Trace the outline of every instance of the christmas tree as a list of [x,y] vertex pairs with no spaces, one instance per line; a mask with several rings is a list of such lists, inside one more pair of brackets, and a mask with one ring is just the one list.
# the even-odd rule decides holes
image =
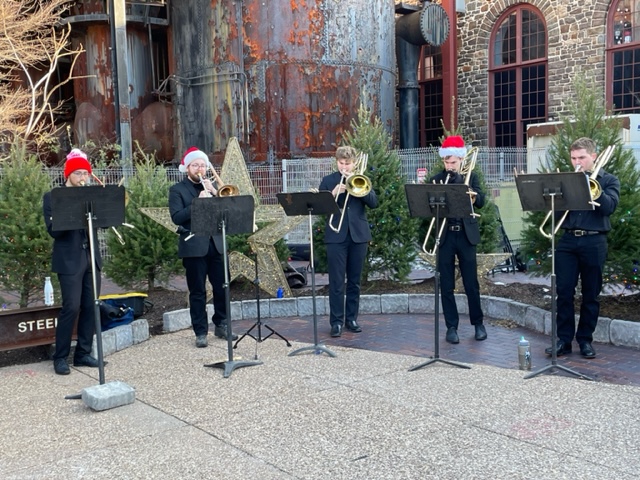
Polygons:
[[[610,217],[612,228],[608,235],[608,255],[605,267],[606,274],[604,281],[623,283],[629,288],[638,286],[638,262],[640,258],[640,246],[637,241],[640,236],[640,187],[639,183],[640,177],[633,151],[623,148],[620,133],[622,126],[621,119],[608,114],[604,104],[604,95],[592,82],[580,76],[574,83],[576,94],[574,99],[569,101],[569,114],[562,118],[562,126],[553,138],[544,170],[574,171],[570,158],[570,145],[579,137],[589,137],[595,141],[600,152],[610,145],[616,145],[614,153],[603,169],[617,177],[621,182],[620,200],[614,214]],[[531,267],[530,271],[535,275],[547,275],[551,270],[550,239],[541,235],[539,228],[545,216],[544,211],[528,214],[525,220],[525,228],[522,235],[523,251]],[[547,222],[546,230],[548,233],[550,222]],[[561,228],[556,235],[562,235]]]
[[104,271],[107,276],[120,286],[130,288],[144,288],[153,289],[157,281],[166,281],[171,275],[183,272],[181,262],[177,255],[177,235],[139,211],[142,207],[167,207],[168,193],[171,183],[168,179],[164,167],[158,166],[151,155],[143,154],[136,162],[136,173],[129,181],[127,188],[127,202],[125,212],[126,222],[134,226],[134,229],[119,227],[125,245],[121,244],[114,232],[108,231],[107,244],[110,257],[104,266]]
[[[351,123],[352,131],[345,134],[344,144],[353,146],[357,150],[368,155],[367,167],[363,174],[369,177],[379,202],[378,208],[367,210],[372,236],[363,272],[363,280],[370,278],[380,278],[402,282],[407,280],[417,253],[416,245],[418,237],[418,220],[409,216],[400,160],[396,152],[390,149],[391,139],[378,118],[371,119],[369,112],[362,108],[358,111],[358,118]],[[318,271],[326,271],[326,250],[323,242],[325,224],[323,219],[315,223],[314,235],[315,259]],[[335,218],[336,225],[339,220]]]
[[[43,217],[42,200],[44,193],[51,189],[51,179],[36,156],[28,153],[24,144],[16,139],[10,150],[8,158],[2,159],[2,173],[0,177],[0,270],[0,284],[3,290],[18,292],[19,296],[19,307],[24,308],[34,301],[42,301],[45,276],[51,276],[51,256],[53,240],[47,232]],[[60,291],[54,286],[57,279],[53,277],[54,291]]]

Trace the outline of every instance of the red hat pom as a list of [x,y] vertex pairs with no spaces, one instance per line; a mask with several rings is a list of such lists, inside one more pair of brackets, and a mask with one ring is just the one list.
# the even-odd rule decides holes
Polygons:
[[85,153],[79,149],[75,148],[70,151],[66,158],[66,161],[64,167],[64,178],[67,179],[72,172],[82,169],[87,170],[91,175],[92,171],[91,166]]

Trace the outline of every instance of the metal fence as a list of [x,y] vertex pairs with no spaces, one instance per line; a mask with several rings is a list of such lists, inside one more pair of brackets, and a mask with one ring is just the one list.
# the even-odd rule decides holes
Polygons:
[[[539,171],[548,164],[548,148],[529,149],[523,148],[499,148],[479,147],[477,165],[481,170],[490,195],[498,208],[505,232],[514,249],[519,246],[523,224],[523,213],[515,185],[515,172],[533,173]],[[282,159],[266,165],[248,165],[249,175],[262,203],[273,205],[277,204],[276,194],[280,192],[293,192],[306,191],[319,185],[322,178],[334,170],[334,157],[308,158]],[[437,147],[396,150],[401,162],[402,174],[407,183],[415,183],[436,173],[442,166]],[[98,178],[106,184],[118,184],[123,178],[132,176],[134,171],[124,171],[118,168],[101,169],[95,168],[94,172]],[[289,244],[309,244],[308,227],[301,225],[286,236]],[[48,168],[47,171],[51,177],[54,185],[61,185],[63,181],[62,168]],[[167,176],[172,183],[180,180],[185,176],[175,168],[166,168]],[[636,159],[640,159],[640,148],[629,144],[624,147],[633,151]]]
[[[515,186],[514,171],[534,172],[545,163],[547,156],[547,149],[529,150],[522,148],[512,148],[502,149],[479,147],[477,165],[481,168],[488,190],[499,209],[504,228],[514,248],[518,246],[523,223],[522,219],[523,215]],[[333,171],[335,163],[333,156],[323,158],[307,158],[285,159],[266,165],[248,165],[248,170],[253,184],[263,204],[277,205],[276,194],[280,192],[293,192],[306,191],[319,185],[322,178]],[[441,169],[442,164],[436,147],[414,149],[396,150],[401,162],[402,174],[407,183],[415,183],[431,176]],[[134,173],[117,168],[101,169],[95,168],[94,173],[104,184],[117,184],[125,177],[129,177]],[[288,234],[286,239],[289,244],[309,244],[308,226],[302,225]],[[185,175],[176,168],[166,168],[167,177],[172,182],[180,181]],[[47,169],[55,185],[62,185],[62,168]]]

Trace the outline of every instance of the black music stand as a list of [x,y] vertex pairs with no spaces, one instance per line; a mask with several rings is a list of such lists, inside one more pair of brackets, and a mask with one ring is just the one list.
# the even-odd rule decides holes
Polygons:
[[473,215],[472,205],[469,194],[469,186],[462,184],[405,184],[405,191],[411,217],[435,218],[435,230],[436,234],[435,255],[436,256],[434,278],[435,282],[434,327],[434,356],[426,362],[410,368],[409,371],[413,371],[434,363],[441,362],[461,368],[470,369],[470,366],[453,361],[440,358],[439,353],[439,315],[440,281],[439,263],[440,223],[440,218],[457,218]]
[[[52,218],[52,231],[58,231],[87,229],[88,235],[91,261],[94,298],[94,315],[96,342],[99,367],[99,380],[101,385],[105,383],[103,348],[101,332],[100,305],[96,274],[95,243],[94,228],[108,228],[123,224],[125,219],[125,190],[123,186],[108,185],[104,186],[88,186],[80,188],[61,187],[52,189],[51,194]],[[66,399],[80,399],[82,395],[68,395]]]
[[311,351],[316,354],[326,353],[331,357],[336,357],[336,354],[318,342],[316,297],[313,237],[313,226],[312,215],[324,215],[339,214],[340,211],[331,192],[327,191],[317,192],[278,193],[276,195],[287,216],[298,216],[307,215],[310,241],[310,262],[312,285],[313,322],[314,334],[314,345],[300,348],[288,354],[290,356],[307,351]]
[[[288,347],[292,347],[290,343],[286,338],[269,326],[263,323],[261,319],[260,304],[260,283],[259,274],[258,255],[256,251],[254,256],[255,272],[255,277],[253,282],[255,286],[255,291],[257,314],[256,322],[237,340],[233,348],[236,349],[241,340],[248,336],[252,338],[256,341],[256,346],[255,359],[258,359],[257,348],[258,343],[265,341],[273,335],[280,337],[285,342]],[[262,327],[267,328],[270,332],[267,336],[263,337],[262,334]],[[257,330],[257,336],[255,336],[251,333],[255,327]]]
[[578,172],[562,172],[560,173],[548,173],[522,174],[516,176],[516,185],[523,211],[547,211],[551,219],[551,230],[549,235],[545,234],[551,241],[551,267],[551,293],[552,299],[551,322],[552,329],[551,334],[551,364],[525,376],[524,379],[528,379],[555,368],[574,375],[586,380],[594,380],[589,377],[557,363],[557,329],[555,255],[555,211],[582,210],[592,210],[594,207],[592,203],[588,179],[584,173]]
[[253,232],[254,218],[254,198],[250,195],[196,198],[191,203],[191,232],[196,235],[221,235],[223,243],[223,253],[225,302],[227,309],[226,333],[228,348],[228,361],[204,365],[207,367],[220,368],[224,370],[224,377],[228,378],[234,369],[242,367],[260,365],[262,361],[238,361],[233,359],[233,346],[231,320],[230,289],[229,270],[227,252],[227,235],[247,233]]

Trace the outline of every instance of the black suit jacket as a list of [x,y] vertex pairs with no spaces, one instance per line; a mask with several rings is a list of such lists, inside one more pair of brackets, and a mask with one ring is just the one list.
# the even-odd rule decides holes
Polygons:
[[[56,231],[52,231],[52,217],[51,192],[46,192],[43,198],[43,212],[45,224],[49,235],[54,239],[52,257],[52,270],[54,273],[67,274],[76,274],[86,263],[79,261],[79,256],[88,249],[89,240],[86,229],[80,230]],[[101,270],[102,264],[102,260],[97,239],[97,229],[94,229],[94,238],[95,242],[94,247],[95,257],[98,270]]]
[[[477,217],[468,216],[461,218],[466,236],[471,245],[477,245],[481,241],[479,226]],[[477,193],[475,202],[472,208],[477,209],[482,208],[485,202],[485,195],[481,188],[479,179],[476,173],[472,172],[470,177],[469,188]],[[431,178],[429,182],[432,183],[435,181],[435,183],[445,182],[446,176],[446,171],[442,171]],[[464,183],[464,179],[459,173],[454,181],[450,181],[447,183]],[[444,241],[446,237],[447,230],[445,227],[441,240]]]
[[186,177],[182,181],[175,184],[169,189],[169,208],[172,221],[178,226],[177,233],[179,233],[178,254],[179,258],[192,257],[201,257],[206,255],[208,251],[210,238],[213,238],[215,246],[220,254],[223,250],[223,243],[221,235],[213,235],[211,236],[199,235],[192,236],[188,241],[184,241],[191,233],[191,204],[194,198],[197,198],[202,190],[202,187],[197,186]]
[[[328,216],[325,231],[325,243],[340,243],[346,240],[348,231],[354,243],[362,243],[370,241],[372,239],[370,227],[365,212],[365,206],[372,208],[377,208],[378,204],[378,200],[375,192],[372,188],[369,193],[362,197],[355,197],[350,194],[342,226],[339,232],[335,232],[330,228],[328,224],[330,216]],[[339,183],[342,177],[341,172],[335,172],[323,178],[319,187],[319,191],[332,191],[335,186]],[[346,196],[344,193],[338,196],[337,202],[339,207],[343,207]],[[337,213],[333,218],[333,226],[337,227],[341,216]]]

